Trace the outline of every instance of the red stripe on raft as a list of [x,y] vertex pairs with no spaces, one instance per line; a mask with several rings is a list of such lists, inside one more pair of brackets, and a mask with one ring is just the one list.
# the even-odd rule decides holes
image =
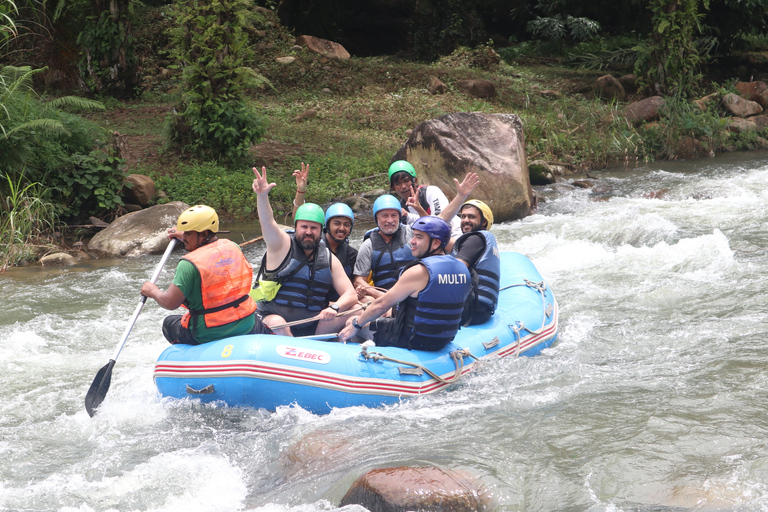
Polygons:
[[[455,378],[453,371],[447,377],[443,377],[447,382],[443,383],[433,379],[428,381],[408,382],[379,379],[360,379],[332,374],[325,375],[292,367],[278,368],[261,363],[235,364],[223,364],[219,363],[186,365],[163,362],[155,365],[154,377],[182,377],[193,378],[198,374],[207,377],[221,377],[242,376],[281,381],[289,379],[296,383],[318,387],[331,386],[350,391],[379,391],[413,396],[435,392],[451,384]],[[506,357],[527,350],[552,336],[557,331],[557,322],[553,322],[545,331],[522,339],[520,345],[512,344],[499,351],[480,357]],[[475,363],[468,363],[460,374],[464,375],[470,371]]]

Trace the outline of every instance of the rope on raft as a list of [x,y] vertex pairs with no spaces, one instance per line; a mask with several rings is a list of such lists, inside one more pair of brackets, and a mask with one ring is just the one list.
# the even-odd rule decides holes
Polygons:
[[517,341],[516,347],[515,356],[519,356],[521,345],[521,337],[520,332],[524,329],[528,330],[531,334],[541,334],[546,326],[546,320],[552,313],[548,311],[545,293],[547,289],[547,284],[543,281],[536,283],[524,278],[524,282],[507,286],[500,289],[499,291],[518,286],[527,286],[539,292],[542,299],[542,309],[543,307],[542,324],[538,330],[532,330],[525,326],[524,322],[520,321],[517,321],[513,324],[509,324],[508,326],[512,331]]
[[382,360],[409,366],[413,368],[408,368],[398,367],[400,374],[420,375],[426,373],[439,382],[446,384],[458,382],[461,377],[464,366],[464,357],[471,357],[476,360],[480,360],[470,352],[468,348],[452,351],[450,355],[456,366],[456,370],[452,378],[445,379],[436,374],[421,364],[392,358],[378,352],[368,352],[368,346],[362,345],[361,355],[364,359],[376,362]]

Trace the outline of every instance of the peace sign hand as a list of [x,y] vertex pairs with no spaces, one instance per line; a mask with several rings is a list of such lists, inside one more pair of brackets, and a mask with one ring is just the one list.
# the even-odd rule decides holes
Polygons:
[[260,196],[267,195],[272,188],[276,186],[276,183],[268,183],[267,176],[266,168],[262,166],[262,172],[260,175],[256,167],[253,167],[253,171],[256,177],[253,181],[252,188],[255,193]]

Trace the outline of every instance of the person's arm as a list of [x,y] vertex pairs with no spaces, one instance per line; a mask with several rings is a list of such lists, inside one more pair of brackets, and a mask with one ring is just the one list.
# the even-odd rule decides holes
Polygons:
[[309,164],[305,165],[302,161],[301,166],[301,170],[296,170],[292,173],[296,180],[296,193],[293,202],[293,210],[292,214],[294,219],[298,207],[305,203],[305,196],[308,180]]
[[276,183],[269,183],[267,177],[266,168],[262,166],[262,175],[254,166],[253,171],[256,177],[253,181],[252,187],[257,196],[257,209],[259,220],[261,224],[262,234],[264,240],[267,248],[267,258],[273,265],[278,264],[284,259],[290,249],[290,236],[280,228],[274,217],[268,195],[270,190],[276,186]]
[[[362,326],[383,315],[392,307],[425,288],[429,280],[429,274],[426,268],[422,265],[416,265],[409,268],[402,273],[400,278],[388,292],[374,301],[357,319],[358,325]],[[339,334],[339,341],[345,341],[357,334],[358,330],[350,322]]]
[[465,176],[464,180],[460,183],[457,179],[453,178],[456,185],[457,192],[454,197],[440,213],[439,217],[450,224],[459,211],[460,207],[465,203],[468,197],[479,183],[479,179],[476,173],[468,172]]
[[180,307],[186,298],[182,291],[174,284],[170,285],[167,291],[160,290],[158,286],[148,280],[142,286],[140,294],[153,299],[163,308],[169,310],[174,310]]
[[334,302],[339,306],[339,311],[345,311],[349,309],[357,303],[357,295],[354,286],[344,271],[342,264],[335,255],[332,255],[332,268],[333,286],[340,298]]

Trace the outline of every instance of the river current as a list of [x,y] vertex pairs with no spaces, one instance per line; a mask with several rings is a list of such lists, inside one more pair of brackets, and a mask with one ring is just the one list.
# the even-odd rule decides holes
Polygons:
[[[493,227],[501,248],[529,255],[556,295],[560,309],[559,342],[539,356],[490,362],[451,390],[378,409],[346,408],[321,417],[292,406],[273,413],[157,398],[152,378],[154,360],[167,345],[159,329],[166,311],[148,302],[117,361],[108,395],[94,419],[84,411],[84,397],[97,371],[108,362],[139,299],[138,290],[161,256],[117,261],[91,261],[76,267],[11,269],[0,276],[0,435],[0,511],[332,511],[357,477],[372,469],[393,466],[436,466],[469,472],[481,481],[494,511],[553,511],[768,510],[768,325],[768,153],[747,153],[681,163],[660,162],[639,169],[591,172],[593,187],[585,190],[564,182],[537,190],[545,199],[535,216]],[[157,281],[163,289],[170,283],[179,254],[174,254]],[[244,250],[256,266],[264,247],[255,243]]]

